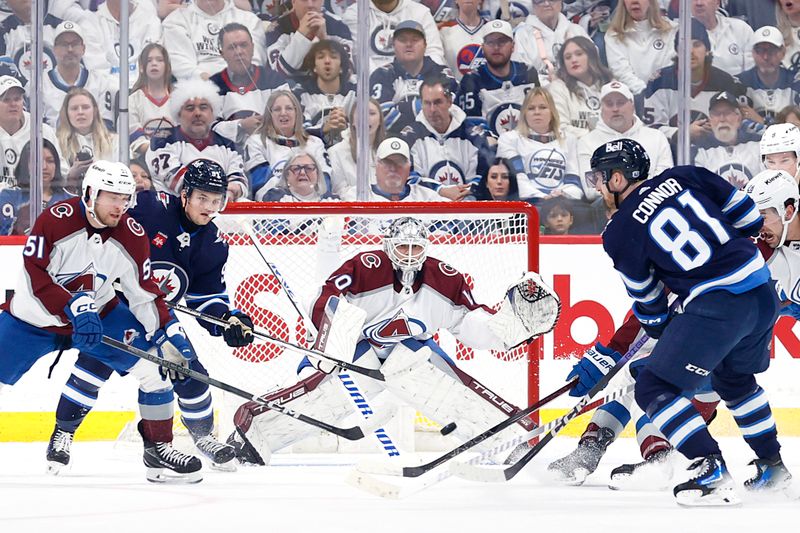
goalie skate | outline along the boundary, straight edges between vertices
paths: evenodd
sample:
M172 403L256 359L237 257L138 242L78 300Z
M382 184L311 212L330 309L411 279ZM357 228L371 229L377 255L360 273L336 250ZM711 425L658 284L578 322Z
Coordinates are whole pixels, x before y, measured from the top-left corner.
M610 475L609 488L613 490L661 490L668 487L673 474L673 460L675 456L673 448L659 450L652 454L644 461L632 464L624 464L613 469Z
M582 485L588 476L595 471L608 446L614 439L614 432L609 428L602 427L598 429L598 438L591 437L582 439L575 450L568 455L551 463L546 470L553 480L568 485Z
M46 456L47 460L47 473L51 475L58 475L62 469L68 465L70 460L70 452L74 434L60 429L56 427L50 438Z

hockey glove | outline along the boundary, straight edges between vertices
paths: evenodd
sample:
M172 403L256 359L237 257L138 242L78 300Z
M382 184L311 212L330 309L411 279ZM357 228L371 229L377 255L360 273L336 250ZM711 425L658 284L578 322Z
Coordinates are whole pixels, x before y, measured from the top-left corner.
M617 352L598 343L587 351L579 362L574 365L572 370L567 377L567 381L571 380L574 376L579 376L579 381L575 387L574 386L568 395L578 397L584 396L592 388L596 385L599 380L609 372L623 356Z
M227 321L229 325L222 329L222 336L229 347L242 347L252 343L254 339L253 332L253 323L251 318L247 315L238 310L232 310L226 312L221 319Z
M153 335L152 342L156 346L159 356L166 361L179 365L184 368L188 368L190 361L197 357L182 328L177 320L171 320L164 328L159 330ZM177 379L182 380L186 378L185 375L174 370L161 366L160 371L163 377L169 377L173 380Z
M85 292L81 292L74 295L65 306L64 311L71 322L73 327L72 340L72 347L82 350L89 350L95 347L101 342L103 333L103 327L94 299Z

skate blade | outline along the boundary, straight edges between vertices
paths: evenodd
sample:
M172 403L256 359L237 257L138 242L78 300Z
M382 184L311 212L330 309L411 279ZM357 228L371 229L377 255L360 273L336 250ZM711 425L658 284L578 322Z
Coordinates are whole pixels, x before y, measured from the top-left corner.
M229 462L221 463L209 462L210 468L215 471L228 473L237 471L236 461L233 457Z
M67 470L69 466L58 462L52 461L48 461L46 468L46 474L53 476L58 476L62 472Z
M685 507L711 507L740 506L742 502L737 493L732 488L716 489L713 493L703 496L701 490L686 490L679 493L675 497L678 504Z
M202 471L200 471L184 474L177 474L168 469L162 468L147 468L146 478L149 482L163 484L194 484L202 481Z
M545 478L552 483L567 486L578 486L583 485L590 473L586 468L578 468L572 472L572 476L566 476L562 473L556 470L546 470Z

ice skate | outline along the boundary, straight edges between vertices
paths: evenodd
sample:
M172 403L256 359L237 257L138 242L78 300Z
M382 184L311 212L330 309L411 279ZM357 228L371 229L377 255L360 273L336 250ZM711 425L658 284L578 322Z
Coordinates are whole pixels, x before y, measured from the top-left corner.
M735 490L735 486L721 455L713 454L695 460L686 470L693 471L694 475L691 479L674 487L673 492L679 505L686 506L730 506L739 505L741 501Z
M227 439L226 443L234 449L236 458L240 464L254 466L265 466L265 463L258 452L254 448L238 428L236 428Z
M748 463L756 467L756 474L752 477L744 482L745 489L751 492L770 492L783 491L790 499L796 499L800 496L792 486L792 476L784 464L780 456L770 459L756 459Z
M630 464L624 464L613 469L610 475L609 487L613 490L661 490L668 487L673 474L673 464L674 452L672 448L660 450L651 454L642 462Z
M154 442L150 441L142 435L144 446L143 460L147 470L146 474L148 481L156 483L197 483L202 481L202 462L196 457L179 451L173 448L171 442ZM141 435L141 422L138 428Z
M197 438L193 438L195 446L205 457L211 461L211 468L215 470L230 472L236 471L235 459L236 455L236 450L232 445L222 443L217 440L211 435L207 435Z
M614 439L614 432L609 428L598 428L597 437L586 437L580 440L576 449L568 455L551 463L547 470L553 480L568 485L582 485L586 478L595 471L608 446Z
M71 445L73 441L74 433L64 431L56 427L51 436L47 450L46 459L47 457L47 473L53 475L58 475L62 469L68 465L70 460L70 453Z

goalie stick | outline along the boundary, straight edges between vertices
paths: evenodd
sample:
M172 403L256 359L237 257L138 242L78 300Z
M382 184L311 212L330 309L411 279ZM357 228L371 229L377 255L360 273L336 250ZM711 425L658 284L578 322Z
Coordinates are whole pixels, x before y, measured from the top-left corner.
M248 392L226 383L222 382L191 369L161 358L157 355L150 353L107 336L103 334L102 343L137 357L154 363L160 366L211 386L215 387L266 407L274 411L293 418L350 440L359 440L365 436L364 429L358 426L347 428L337 427L290 409L277 402L265 400ZM383 424L389 417L370 419L371 425L368 431Z
M298 345L277 338L253 328L253 335L271 343L296 352L323 359L341 368L364 375L379 381L385 381L384 377L380 370L367 368L335 358L317 350L302 347ZM201 312L186 306L166 301L166 305L170 308L200 319L210 323L225 327L229 326L228 322L216 317Z
M385 476L400 476L399 469L377 464L360 464L348 474L347 482L355 487L383 498L394 499L400 499L423 490L452 476L473 480L472 467L492 457L515 448L522 443L537 437L553 429L572 413L568 413L527 433L483 451L466 461L450 463L449 469L442 469L435 473L415 479L413 484L403 484L385 479L381 479L372 474L379 474ZM605 404L619 399L633 391L633 384L629 384L611 392L583 407L579 414L585 413Z
M515 476L573 419L579 415L583 408L592 402L592 398L604 389L615 375L625 367L628 362L632 359L649 339L648 335L642 335L609 372L599 380L595 386L584 396L577 403L546 435L517 462L503 469L494 469L471 465L452 465L458 472L459 477L486 482L501 482L510 480Z

